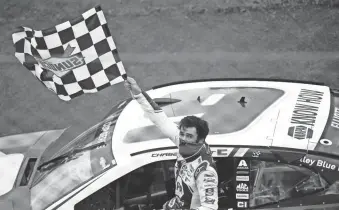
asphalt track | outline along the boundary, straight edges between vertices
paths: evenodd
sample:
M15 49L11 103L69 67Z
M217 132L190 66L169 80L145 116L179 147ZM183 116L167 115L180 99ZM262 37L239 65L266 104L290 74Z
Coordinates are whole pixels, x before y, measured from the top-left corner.
M130 62L150 63L149 64L155 63L174 62L187 62L194 61L205 62L228 61L245 62L268 61L280 61L284 60L289 61L314 61L326 59L327 60L335 60L339 59L339 52L304 52L300 51L298 52L294 51L284 52L259 52L261 51L253 52L230 52L217 50L210 52L183 52L171 53L167 52L147 53L120 53L120 55L123 59L123 61ZM0 63L18 63L17 59L11 55L0 54Z
M225 12L228 5L223 5L221 1L206 2L198 1L145 1L113 1L103 0L100 1L124 65L130 75L136 78L142 88L146 90L153 86L180 80L215 78L272 78L305 80L322 82L338 88L339 44L339 11L335 8L319 7L313 6L261 11ZM85 95L69 102L63 102L40 84L15 58L11 34L16 26L22 25L38 29L49 27L53 24L57 24L76 16L99 2L90 0L82 1L40 1L36 0L29 3L15 1L5 2L0 14L0 136L30 132L71 127L72 131L65 137L65 141L69 141L102 119L114 104L129 97L121 84L103 90L96 94ZM208 8L206 12L200 8Z

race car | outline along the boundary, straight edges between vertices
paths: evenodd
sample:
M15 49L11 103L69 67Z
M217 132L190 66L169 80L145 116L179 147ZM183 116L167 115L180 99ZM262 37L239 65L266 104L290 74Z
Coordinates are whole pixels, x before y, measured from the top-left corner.
M183 81L154 87L147 92L162 108L169 118L177 123L185 116L192 115L198 116L208 121L210 129L206 142L210 145L217 168L219 179L218 192L205 192L219 194L218 204L220 209L339 209L339 91L323 84L299 81L258 79L210 79L206 80ZM145 115L137 102L130 98L116 104L103 120L72 140L65 137L69 129L55 130L3 137L0 141L0 184L0 209L13 210L54 210L161 209L163 204L174 195L175 187L173 170L178 150Z

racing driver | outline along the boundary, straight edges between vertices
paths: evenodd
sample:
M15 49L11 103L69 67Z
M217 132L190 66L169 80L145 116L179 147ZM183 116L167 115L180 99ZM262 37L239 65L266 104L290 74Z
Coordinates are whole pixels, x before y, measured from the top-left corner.
M127 77L124 83L125 87L131 94L134 99L138 102L148 118L167 136L172 140L179 149L175 166L175 197L166 202L163 206L164 209L187 209L210 210L218 209L218 177L210 148L206 143L205 139L209 132L208 123L204 120L195 116L186 116L179 122L179 126L170 120L159 106L150 98L148 94L141 89L133 78Z

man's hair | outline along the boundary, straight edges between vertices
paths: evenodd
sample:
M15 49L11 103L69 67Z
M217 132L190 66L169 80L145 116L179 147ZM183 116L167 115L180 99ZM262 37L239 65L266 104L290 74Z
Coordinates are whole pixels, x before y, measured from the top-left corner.
M198 117L194 116L185 116L179 123L179 129L183 128L182 127L186 128L191 127L195 127L197 132L198 138L198 140L203 139L204 141L209 132L209 129L208 122Z

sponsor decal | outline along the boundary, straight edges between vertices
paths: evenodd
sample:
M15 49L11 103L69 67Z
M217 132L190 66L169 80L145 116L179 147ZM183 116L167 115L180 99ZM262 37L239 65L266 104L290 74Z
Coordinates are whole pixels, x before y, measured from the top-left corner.
M204 178L203 182L204 181L206 183L211 183L215 184L216 182L216 178Z
M105 169L111 166L109 165L111 164L107 164L107 162L105 158L104 157L100 157L99 163L103 169Z
M111 141L115 124L115 120L111 120L106 122L100 126L98 128L94 136L94 140L90 140L94 144L100 144L104 145L102 146L90 151L91 160L91 165L93 173L96 174L101 172L106 169L117 165L115 158L112 152Z
M203 170L204 172L206 169L209 165L210 164L206 161L203 161L198 167L195 172L194 175L195 180Z
M184 202L183 202L179 199L176 197L172 198L168 203L168 207L176 209L174 208L177 208L182 207L184 204Z
M214 204L216 200L209 197L205 197L205 199L204 203L209 204Z
M215 177L215 175L211 174L204 174L204 177Z
M236 176L236 181L242 181L240 182L246 181L244 182L249 181L249 176Z
M236 174L243 175L248 175L249 173L249 171L236 171Z
M183 188L182 183L181 177L178 177L176 183L176 187L175 194L179 196L181 198L183 196L184 192Z
M179 171L179 175L183 178L184 182L186 182L190 181L193 175L188 169L188 168L187 164L186 164L182 165L182 166Z
M296 139L301 140L308 139L313 137L313 127L315 123L318 113L318 112L324 93L322 92L312 90L302 89L298 95L297 102L294 108L292 115L291 122L290 120L291 125L288 130L288 135Z
M217 186L214 184L203 184L203 187L206 188L211 188Z
M260 151L256 151L252 153L252 157L257 158L261 155L261 152Z
M307 139L309 139L313 137L313 131L312 129L302 125L297 125L299 126L293 126L289 127L288 134L290 136L300 140Z
M314 166L327 169L332 170L336 170L337 168L337 166L333 164L329 163L325 160L321 160L321 159L316 160L309 158L305 156L299 160L301 161L299 162L306 164L310 166ZM338 170L339 172L339 169Z
M112 121L108 121L110 122L106 122L105 125L104 123L101 129L101 133L99 134L98 139L99 142L108 142L106 141L110 139L106 138L109 136L110 125L111 126L113 122Z
M186 164L186 160L185 159L181 160L177 161L177 162L180 166L181 168L181 165Z
M236 191L239 192L248 192L249 190L249 188L247 184L245 183L239 183L236 187Z
M175 203L176 205L176 200L175 199L171 199L169 203L169 204L170 207L174 207Z
M248 208L248 201L237 201L237 208Z
M321 102L324 94L323 92L315 91L316 90L301 89L301 90L298 96L297 102L302 103L306 103L320 105Z
M249 169L247 164L245 160L240 160L240 161L237 167L238 171L239 169L242 170L248 170Z
M177 153L155 153L151 154L151 157L172 157L177 156Z
M339 108L335 107L333 117L331 124L332 127L339 129Z
M240 193L236 193L236 199L249 199L249 194Z
M187 171L187 165L185 163L181 168L181 170L186 171Z
M190 169L189 168L190 173L193 173L194 171L194 169L192 165L191 164L189 165Z
M223 149L212 150L212 155L220 157L228 157L233 150L233 148L221 148Z
M58 77L62 77L72 70L80 67L86 64L83 56L79 53L75 54L76 55L71 55L73 52L75 48L68 45L66 49L64 51L62 55L52 55L50 58L46 59L35 58L39 64L41 68L45 69L58 76ZM50 77L53 75L48 75L46 76Z
M213 196L214 194L214 188L208 188L206 189L205 190L205 195L208 196Z

